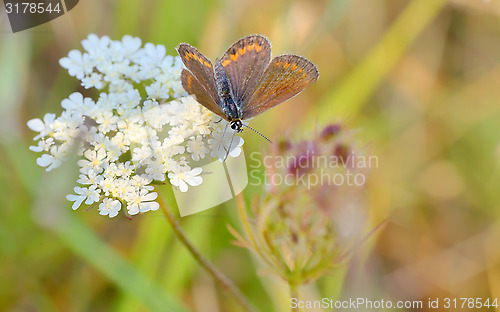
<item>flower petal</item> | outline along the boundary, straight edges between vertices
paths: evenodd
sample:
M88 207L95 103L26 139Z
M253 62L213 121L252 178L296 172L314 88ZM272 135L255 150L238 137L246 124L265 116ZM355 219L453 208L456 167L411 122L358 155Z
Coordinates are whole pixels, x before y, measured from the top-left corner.
M42 120L38 118L34 118L36 119L32 119L27 122L27 126L32 130L35 131L40 132L44 130L45 126Z

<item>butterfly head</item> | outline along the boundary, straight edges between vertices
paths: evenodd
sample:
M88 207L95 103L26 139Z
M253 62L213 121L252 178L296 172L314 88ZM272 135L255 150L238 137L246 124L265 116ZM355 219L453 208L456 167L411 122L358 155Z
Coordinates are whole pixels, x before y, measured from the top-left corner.
M230 122L230 128L236 132L238 133L243 131L242 127L243 127L242 121L238 119L237 119Z

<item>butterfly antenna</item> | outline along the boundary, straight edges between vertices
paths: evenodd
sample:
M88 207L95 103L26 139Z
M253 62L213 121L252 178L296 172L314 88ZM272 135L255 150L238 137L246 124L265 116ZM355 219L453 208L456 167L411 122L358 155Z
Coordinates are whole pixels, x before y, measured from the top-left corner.
M247 125L242 124L244 125L243 126L250 129L256 133L258 134L269 142L272 143L272 141L268 139L268 138L258 131L251 127Z
M230 144L227 150L227 152L223 161L225 162L231 150L231 148L235 134L237 133L235 132L234 132L231 138Z

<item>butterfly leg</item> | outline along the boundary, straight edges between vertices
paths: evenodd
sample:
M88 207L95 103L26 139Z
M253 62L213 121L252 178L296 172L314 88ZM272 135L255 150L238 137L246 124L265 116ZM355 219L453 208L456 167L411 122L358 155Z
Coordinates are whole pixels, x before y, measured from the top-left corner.
M227 125L225 126L221 141L221 142L218 148L217 153L217 157L218 157L221 145L223 144L223 142L227 128L229 124L225 124Z
M213 123L219 123L224 119L222 118L221 118L217 121Z
M227 150L225 157L223 161L227 161L226 160L231 150L231 148L235 134L237 133L235 132L234 132L231 138L230 144Z

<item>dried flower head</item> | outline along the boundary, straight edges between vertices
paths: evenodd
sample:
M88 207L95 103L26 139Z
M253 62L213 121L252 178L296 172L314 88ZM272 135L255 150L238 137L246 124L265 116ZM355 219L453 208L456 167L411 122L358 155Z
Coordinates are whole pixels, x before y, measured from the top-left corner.
M165 181L167 177L172 185L184 192L188 190L188 186L197 186L203 182L202 169L195 163L209 155L225 157L224 147L228 146L232 133L223 133L227 123L199 104L182 89L180 74L183 65L179 58L167 55L165 46L148 43L141 47L141 39L125 35L121 41L113 41L106 36L101 37L92 34L81 42L85 51L72 50L59 63L87 89L94 88L102 91L96 101L77 92L62 101L63 112L58 116L54 114L46 114L43 119L31 119L27 127L39 133L34 139L38 144L29 148L34 151L43 153L37 160L37 164L49 171L60 166L74 150L81 158L78 162L80 172L79 185L74 188L75 194L68 195L67 199L74 202L72 208L77 209L84 202L87 206L99 202L99 214L114 217L125 206L129 215L158 209L157 194L152 192L155 181ZM235 135L232 146L237 148L243 144L243 139ZM228 155L236 157L242 149L236 148Z
M266 193L251 200L253 220L249 219L244 209L240 209L245 235L241 235L232 230L238 244L254 250L274 273L278 275L291 285L300 285L314 280L346 259L363 234L366 214L363 198L364 186L368 167L377 167L376 158L364 156L361 147L356 143L353 132L344 130L339 125L332 125L327 127L311 140L295 142L286 138L281 139L278 144L273 145L272 150L264 155Z

